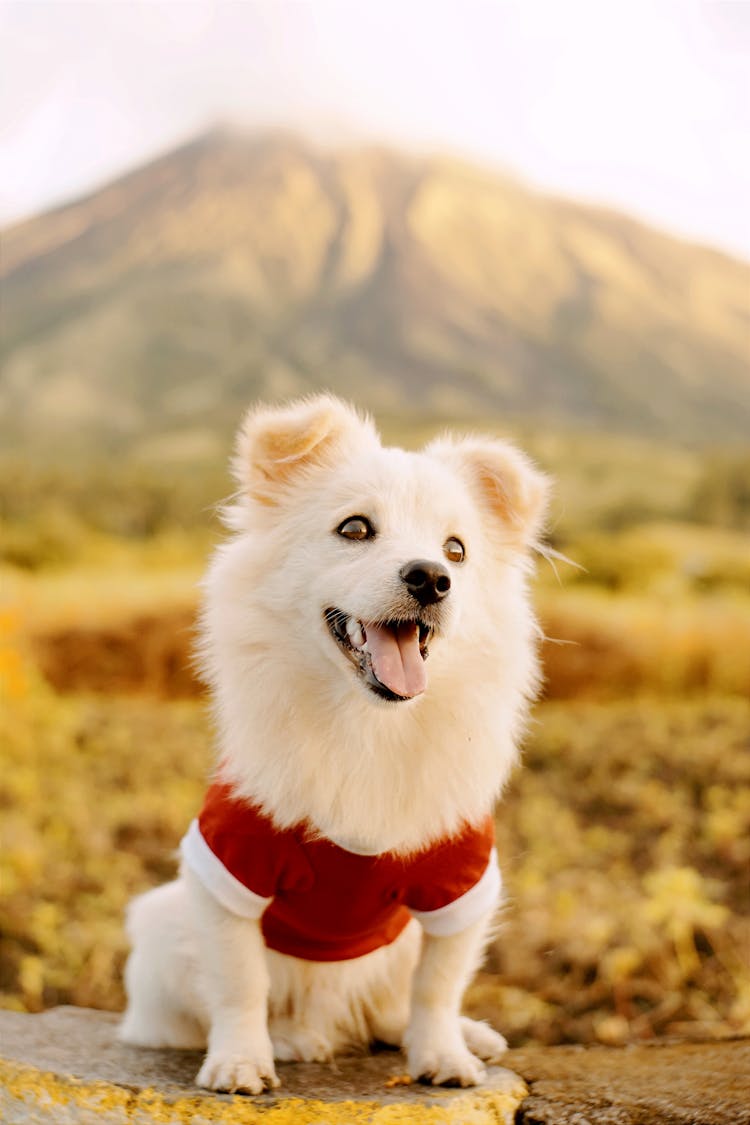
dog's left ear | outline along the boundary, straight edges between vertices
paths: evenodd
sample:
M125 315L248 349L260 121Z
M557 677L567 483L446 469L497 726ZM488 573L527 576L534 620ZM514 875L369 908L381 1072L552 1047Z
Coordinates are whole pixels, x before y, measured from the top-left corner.
M257 406L248 412L239 431L233 464L234 474L244 494L263 505L272 506L279 503L288 488L303 474L316 466L332 462L350 446L362 445L367 440L377 443L377 436L370 420L359 416L353 407L332 395L321 394L280 406Z
M478 496L481 503L501 521L508 536L524 547L533 547L538 541L543 527L550 490L550 479L538 469L528 457L510 443L499 440L467 438L463 440L440 439L428 445L427 452L444 461L448 461L462 473Z

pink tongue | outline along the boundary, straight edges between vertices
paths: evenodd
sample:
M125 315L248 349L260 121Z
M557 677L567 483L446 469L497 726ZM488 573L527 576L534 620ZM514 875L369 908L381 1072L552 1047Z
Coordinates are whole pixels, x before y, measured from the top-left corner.
M378 680L395 694L405 698L410 698L423 692L427 685L425 663L420 653L418 629L416 623L406 623L390 628L369 624L365 625L367 648L371 654L373 670Z

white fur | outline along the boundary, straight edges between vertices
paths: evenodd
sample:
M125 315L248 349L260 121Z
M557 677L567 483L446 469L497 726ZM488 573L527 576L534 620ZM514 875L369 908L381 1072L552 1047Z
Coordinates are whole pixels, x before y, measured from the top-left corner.
M222 775L284 828L305 820L327 836L372 851L412 852L490 813L516 757L516 745L537 680L536 629L526 590L529 550L534 545L544 504L545 480L520 454L505 443L477 440L436 442L419 455L382 447L373 427L340 402L325 396L280 409L252 411L241 433L236 468L241 492L227 519L235 534L217 552L205 582L202 661L213 694ZM414 920L393 944L358 959L333 964L305 962L264 949L259 924L227 913L187 870L177 882L142 896L130 907L129 927L134 949L125 975L130 1002L121 1031L127 1041L156 1046L209 1046L198 1082L210 1088L256 1092L277 1083L272 1059L319 1059L381 1039L406 1046L411 1074L439 1082L474 1084L484 1073L476 1055L494 1060L505 1047L501 1035L459 1017L462 993L484 950L489 916L454 937L425 937ZM403 607L399 567L414 558L444 561L443 544L455 535L467 546L463 564L447 564L453 580L444 618L430 645L427 690L409 702L385 702L369 692L328 632L322 612L335 606L365 622L390 619ZM373 541L351 542L335 532L352 515L367 515L378 531Z

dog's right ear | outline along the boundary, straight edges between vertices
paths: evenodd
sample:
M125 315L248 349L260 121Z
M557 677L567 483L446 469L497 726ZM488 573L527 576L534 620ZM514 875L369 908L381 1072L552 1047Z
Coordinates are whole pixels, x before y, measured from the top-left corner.
M288 486L313 467L334 462L346 447L362 442L365 437L377 441L377 436L370 420L360 417L352 407L332 395L321 395L298 400L281 407L257 406L248 412L239 431L232 467L243 494L264 505L273 506L279 502Z

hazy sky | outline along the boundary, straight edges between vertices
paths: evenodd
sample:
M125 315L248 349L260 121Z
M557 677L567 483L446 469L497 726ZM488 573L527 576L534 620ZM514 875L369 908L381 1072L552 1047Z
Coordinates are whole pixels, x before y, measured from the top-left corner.
M405 146L414 144L455 150L488 164L510 167L531 182L551 190L614 204L668 229L750 256L750 0L261 0L0 0L0 220L7 222L88 189L224 117L252 124L290 123L347 139L374 136Z

